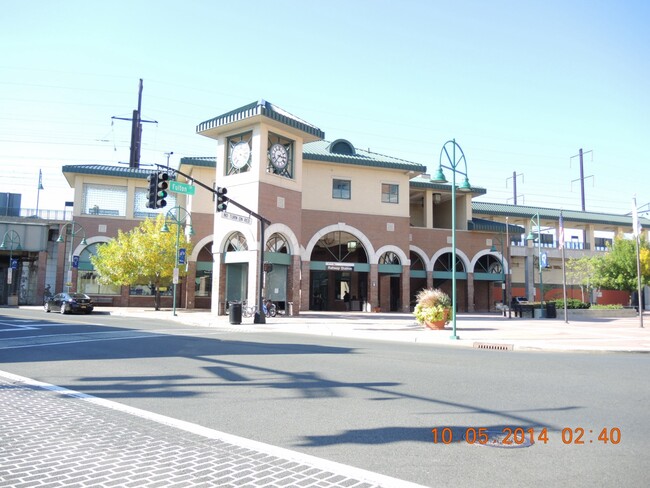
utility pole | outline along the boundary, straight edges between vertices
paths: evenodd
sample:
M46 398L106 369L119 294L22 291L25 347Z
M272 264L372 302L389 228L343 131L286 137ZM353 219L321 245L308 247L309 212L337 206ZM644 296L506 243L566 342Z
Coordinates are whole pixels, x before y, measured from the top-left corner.
M523 173L521 173L517 174L516 171L513 171L513 176L506 179L506 189L508 185L508 180L512 178L513 182L513 195L514 205L517 205L517 177L520 176L522 177L522 182L524 181L523 178Z
M111 119L132 121L130 154L129 167L132 168L138 168L140 161L142 130L142 122L149 123L159 123L154 120L142 120L141 115L141 106L143 86L143 80L139 79L138 105L137 110L134 110L132 118L126 118L113 116Z
M579 157L580 173L580 178L577 180L572 180L572 183L579 180L581 184L581 208L584 213L586 208L585 203L585 198L584 181L585 179L583 167L583 155L585 154L592 153L592 162L593 160L593 151L591 150L584 153L581 147L579 150L579 154L572 157L571 158ZM586 178L592 177L593 179L593 175L591 175Z

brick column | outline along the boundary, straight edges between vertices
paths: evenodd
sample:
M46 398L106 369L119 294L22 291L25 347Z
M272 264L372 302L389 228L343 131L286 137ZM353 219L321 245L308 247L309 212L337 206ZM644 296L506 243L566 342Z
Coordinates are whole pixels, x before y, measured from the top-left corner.
M190 309L195 309L196 273L196 261L188 261L188 269L187 274L185 278L185 308Z
M410 265L403 265L402 269L401 304L401 312L406 313L411 312L410 305Z
M369 291L368 302L371 306L371 310L374 310L374 308L379 306L379 283L378 264L370 264L370 276Z
M475 291L474 288L474 273L467 273L467 310L471 313L475 311L474 296Z
M299 266L302 272L299 287L300 291L299 310L309 310L309 303L310 297L309 293L310 287L310 261L302 261ZM296 307L296 302L294 302L294 307ZM294 311L295 314L295 308Z
M298 315L302 309L302 297L304 294L302 291L302 282L301 277L302 273L301 266L301 260L300 255L294 255L291 257L292 263L289 268L287 279L287 301L292 302L293 304L293 315ZM307 286L309 282L308 275L307 277ZM308 297L308 287L306 296Z

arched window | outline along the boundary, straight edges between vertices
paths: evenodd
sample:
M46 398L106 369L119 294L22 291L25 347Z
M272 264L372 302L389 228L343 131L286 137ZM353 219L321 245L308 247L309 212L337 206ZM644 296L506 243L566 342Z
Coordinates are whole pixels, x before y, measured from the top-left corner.
M417 270L418 271L426 271L426 266L422 258L419 254L414 252L410 252L410 259L411 263L410 268L411 271Z
M283 235L279 233L274 233L268 238L266 246L266 251L271 252L287 254L290 254L290 249L287 241Z
M322 236L315 245L311 257L311 261L319 261L350 262L367 263L368 261L365 249L359 240L353 235L347 232L341 231L335 231Z
M448 272L452 272L452 268L451 264L452 260L452 253L445 253L438 258L434 264L434 271ZM455 272L465 272L464 264L458 255L456 257L456 263Z
M235 252L244 251L248 250L247 240L243 234L239 232L235 232L229 236L225 246L225 252Z
M395 253L391 251L390 251L383 253L379 260L379 264L386 264L397 265L401 264L401 262L399 256Z

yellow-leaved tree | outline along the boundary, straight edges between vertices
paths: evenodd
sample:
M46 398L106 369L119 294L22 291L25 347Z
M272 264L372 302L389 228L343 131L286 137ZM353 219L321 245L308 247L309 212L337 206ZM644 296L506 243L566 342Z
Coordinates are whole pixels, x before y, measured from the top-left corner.
M127 232L118 231L117 237L109 242L98 247L97 254L91 257L91 261L98 275L98 281L105 284L124 285L130 285L147 284L155 290L154 297L155 310L160 310L160 287L171 286L173 278L173 273L176 263L177 243L178 239L178 249L185 248L188 256L192 250L192 244L177 223L167 223L168 232L163 232L163 226L166 220L162 214L155 219L144 219L139 226ZM179 277L186 276L185 266L179 265Z

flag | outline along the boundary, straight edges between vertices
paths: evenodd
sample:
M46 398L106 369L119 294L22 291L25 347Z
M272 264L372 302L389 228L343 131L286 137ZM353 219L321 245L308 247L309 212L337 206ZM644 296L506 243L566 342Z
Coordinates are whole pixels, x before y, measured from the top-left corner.
M558 249L562 249L564 246L564 234L563 217L562 212L560 212L559 223L559 228L558 245Z
M43 190L44 189L42 183L42 170L39 169L39 176L38 185L37 189L39 190Z
M638 215L636 203L636 198L633 198L632 213L633 234L635 237L639 236L640 229Z

